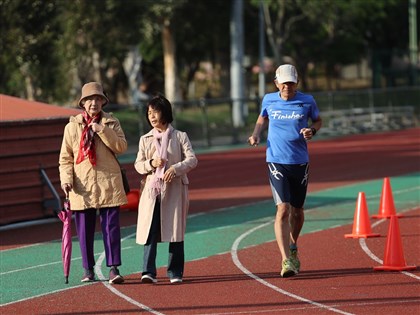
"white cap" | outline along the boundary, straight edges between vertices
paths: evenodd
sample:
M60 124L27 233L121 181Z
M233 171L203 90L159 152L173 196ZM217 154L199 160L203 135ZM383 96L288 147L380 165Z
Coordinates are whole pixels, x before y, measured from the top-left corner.
M276 74L275 78L278 83L292 82L297 83L298 81L298 76L296 68L292 65L289 64L285 64L278 67L275 74Z

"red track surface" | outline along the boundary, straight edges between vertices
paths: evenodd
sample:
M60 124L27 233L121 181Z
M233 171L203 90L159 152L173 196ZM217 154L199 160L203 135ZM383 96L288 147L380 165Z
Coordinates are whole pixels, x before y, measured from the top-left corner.
M302 271L298 276L286 280L279 277L279 254L276 244L272 242L239 251L238 258L245 268L269 284L280 289L275 290L244 274L233 262L230 254L219 255L186 264L185 284L175 286L163 281L155 285L141 285L138 274L127 276L127 283L116 288L136 301L164 314L252 314L326 314L338 310L354 314L420 314L420 301L419 270L413 271L417 279L398 272L373 272L372 267L378 265L360 247L359 240L344 239L343 235L350 232L351 227L347 226L302 236L300 240ZM392 133L361 135L326 141L315 141L310 143L311 161L310 192L362 181L394 176L420 171L420 129L411 129ZM249 148L228 152L199 155L199 167L190 174L191 213L200 212L272 198L267 182L264 148ZM115 295L104 286L100 283L9 305L0 310L5 314L86 314L143 313L140 308ZM399 220L407 263L419 265L420 209L415 209ZM28 227L16 233L0 233L2 249L50 239L48 235L59 235L61 226L57 224L47 227ZM366 239L369 248L378 258L383 259L384 249L384 238ZM122 224L134 224L136 212L122 213ZM374 228L383 235L387 234L388 220ZM303 296L308 302L298 298Z

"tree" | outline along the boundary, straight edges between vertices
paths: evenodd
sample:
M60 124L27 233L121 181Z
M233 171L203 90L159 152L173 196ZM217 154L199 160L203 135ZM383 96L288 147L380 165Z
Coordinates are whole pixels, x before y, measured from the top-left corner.
M389 47L397 47L406 46L407 0L385 0L381 1L371 0L350 0L346 1L326 0L311 1L305 0L263 0L265 11L266 29L273 56L277 63L284 62L284 56L288 55L298 68L303 88L307 88L306 78L308 73L308 65L312 63L327 76L329 89L333 88L332 82L337 76L342 66L359 62L362 58L367 56L370 49L382 49L388 51L388 57L393 56ZM259 0L252 0L254 6L259 5ZM383 57L380 64L387 63ZM395 32L396 28L403 32Z
M229 95L229 22L231 1L221 0L144 0L138 1L102 0L0 0L0 27L2 34L0 38L0 93L48 102L64 104L77 99L82 84L91 80L99 80L103 82L112 102L123 102L127 100L127 77L122 66L128 51L134 46L138 46L143 61L142 70L146 80L159 83L148 91L162 91L165 83L165 93L172 101L187 97L187 91L204 61L212 64L214 82L207 78L203 80L203 87L198 96L210 94ZM392 85L392 61L394 56L406 56L408 51L408 0L348 0L344 1L322 0L263 0L267 24L267 36L270 47L268 54L278 63L286 61L295 63L299 71L303 88L307 88L306 79L309 73L309 65L315 65L315 70L327 75L332 89L335 76L342 66L356 62L371 55L371 68L377 69L374 84L380 81L381 69L387 73L388 83ZM245 34L245 53L251 61L258 60L258 7L261 0L246 0L244 4Z
M172 102L176 102L180 100L181 96L179 92L179 84L176 59L176 47L175 32L173 24L173 18L177 10L185 4L185 0L157 0L148 3L149 18L143 21L143 26L145 30L145 35L153 42L154 37L153 35L156 31L160 32L163 56L164 71L165 93L166 97Z
M24 0L0 0L0 27L2 31L0 42L0 48L2 52L0 56L0 73L1 92L26 98L32 100L52 101L60 98L59 88L56 93L49 93L55 86L66 85L61 76L62 72L60 68L60 56L55 53L59 36L61 32L58 19L59 9L55 1L49 0L44 1Z
M141 51L145 61L149 63L154 62L159 68L160 64L156 62L156 58L161 58L163 62L162 71L164 73L165 93L169 99L179 101L186 97L189 86L203 61L209 61L213 64L225 65L229 60L229 26L230 2L223 0L205 1L185 0L181 1L165 0L159 0L152 3L149 7L150 12L147 18L143 20ZM156 74L160 68L151 70ZM145 74L146 79L152 75Z
M229 70L229 60L230 56L229 47L229 22L231 7L231 1L222 0L202 1L189 0L186 4L177 10L176 14L173 19L174 27L177 31L177 39L176 43L177 55L177 63L180 70L180 76L181 80L180 89L185 99L190 89L190 85L194 82L196 74L202 70L200 67L204 61L211 64L212 70L201 71L204 75L202 81L202 90L198 91L198 96L209 96L221 93L229 94L229 84L223 84L222 82L228 82ZM214 82L219 79L220 82ZM213 75L209 76L209 72Z
M120 90L127 90L127 80L123 68L124 59L131 46L137 44L140 36L140 23L143 13L147 4L141 1L95 0L76 0L61 2L63 8L62 17L64 33L61 39L62 52L74 70L72 80L76 82L76 88L72 94L79 93L79 89L82 84L93 80L102 82L111 100L115 102L121 97ZM122 94L125 100L127 95Z

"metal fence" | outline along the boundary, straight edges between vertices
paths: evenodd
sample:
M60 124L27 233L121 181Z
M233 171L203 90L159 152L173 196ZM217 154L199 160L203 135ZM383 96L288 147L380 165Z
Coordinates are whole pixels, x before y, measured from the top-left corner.
M396 130L418 126L420 114L420 87L402 87L396 88L358 90L344 91L316 92L311 93L314 97L320 110L323 121L323 127L317 137L326 137L350 134L389 130ZM206 99L199 99L174 103L174 125L179 129L187 132L191 140L195 146L205 147L241 143L245 143L253 128L260 110L261 100L257 98L250 98L241 100L244 105L244 124L240 127L233 127L232 110L233 99ZM116 114L123 108L137 114L136 128L128 128L132 130L128 137L130 142L137 144L139 136L150 130L145 117L145 103L126 106L111 107Z
M375 89L353 90L343 91L321 92L311 93L315 98L320 109L322 112L337 110L359 108L363 108L386 107L390 108L404 106L411 106L417 109L417 114L419 114L420 102L420 86L404 87L380 89Z

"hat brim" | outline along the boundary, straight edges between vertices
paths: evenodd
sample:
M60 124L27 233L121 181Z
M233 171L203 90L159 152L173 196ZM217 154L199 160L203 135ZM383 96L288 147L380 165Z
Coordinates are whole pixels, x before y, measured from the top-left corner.
M90 94L92 95L87 95L80 99L78 103L79 107L84 108L84 104L83 106L82 101L91 96L97 95L98 96L102 97L105 101L105 103L101 106L103 107L109 103L109 100L105 95L101 94Z
M278 83L283 83L290 82L297 83L298 81L296 77L290 76L282 76L284 77L277 78L277 77L275 78Z

